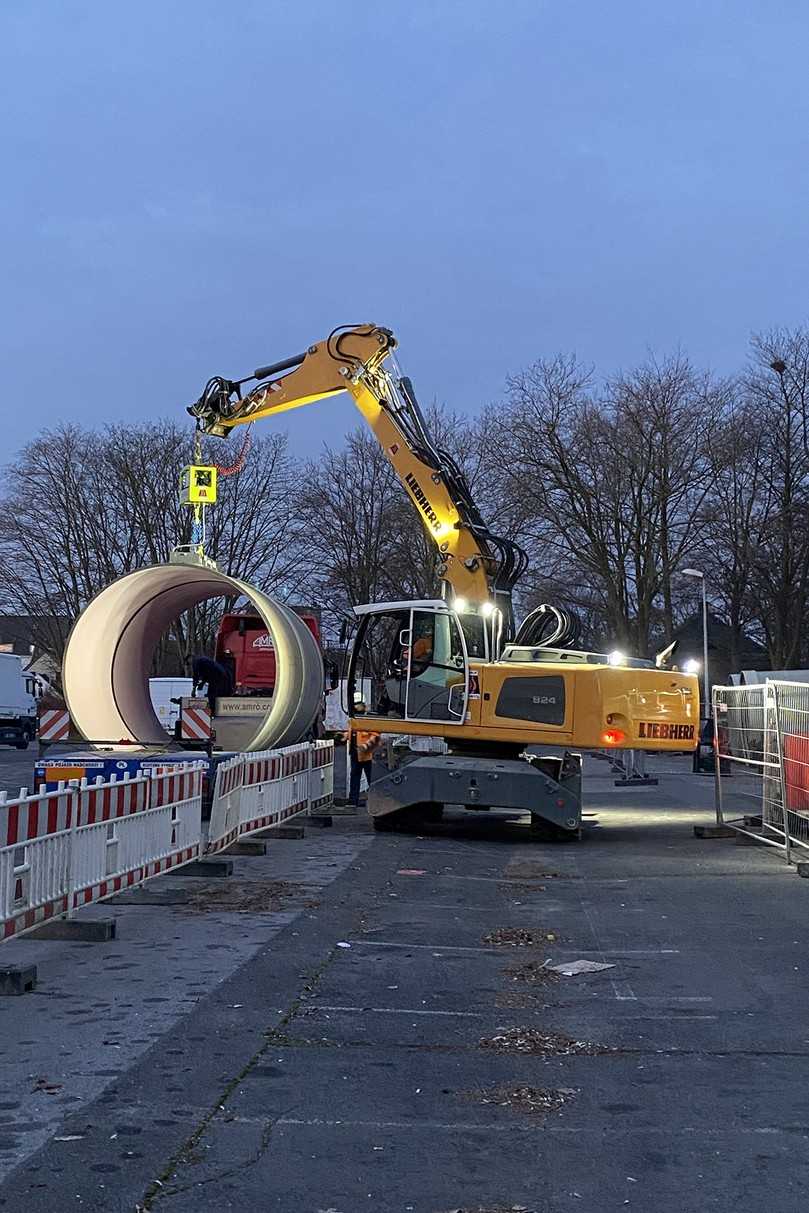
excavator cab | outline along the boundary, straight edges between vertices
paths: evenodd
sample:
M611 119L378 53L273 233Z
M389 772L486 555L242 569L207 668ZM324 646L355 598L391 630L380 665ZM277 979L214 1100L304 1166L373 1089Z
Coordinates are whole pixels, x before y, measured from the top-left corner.
M355 608L360 624L353 648L348 680L349 703L354 703L354 688L363 677L371 681L371 701L368 705L368 716L417 723L439 722L463 724L466 718L470 682L469 657L464 629L457 613L440 599L367 605Z

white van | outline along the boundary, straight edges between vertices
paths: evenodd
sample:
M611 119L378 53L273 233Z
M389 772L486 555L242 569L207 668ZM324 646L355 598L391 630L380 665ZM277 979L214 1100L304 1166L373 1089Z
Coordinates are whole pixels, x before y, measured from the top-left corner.
M11 745L24 750L35 737L37 724L36 676L24 674L21 656L0 652L0 744Z
M168 734L173 736L175 724L179 718L180 706L172 702L173 699L192 695L193 679L186 677L153 677L148 680L152 705L161 724Z

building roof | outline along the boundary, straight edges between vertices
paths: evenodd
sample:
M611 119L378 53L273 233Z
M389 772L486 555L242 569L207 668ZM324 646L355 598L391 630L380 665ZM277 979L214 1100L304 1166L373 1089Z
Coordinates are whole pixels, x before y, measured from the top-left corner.
M2 614L0 618L0 646L6 646L3 651L10 651L19 655L30 655L33 646L34 651L51 651L58 647L59 642L64 643L70 630L72 622L69 618L56 616L37 616L14 614Z
M744 658L742 664L744 668L759 668L762 662L768 662L767 648L745 634L740 639L734 636L733 629L719 616L708 610L708 638L709 650L730 652L735 648L739 650L739 655ZM701 652L702 640L702 614L698 611L673 629L672 637L679 641L680 651L689 646L695 646Z

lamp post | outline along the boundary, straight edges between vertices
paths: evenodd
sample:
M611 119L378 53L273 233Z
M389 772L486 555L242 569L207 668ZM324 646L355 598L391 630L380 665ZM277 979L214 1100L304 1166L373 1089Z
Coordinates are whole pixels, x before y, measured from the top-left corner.
M709 677L708 658L708 626L706 585L705 576L702 571L692 568L687 568L682 570L683 575L694 578L699 579L701 583L703 626L703 679L704 697L706 709L706 717L710 719L712 715L711 694L711 686Z

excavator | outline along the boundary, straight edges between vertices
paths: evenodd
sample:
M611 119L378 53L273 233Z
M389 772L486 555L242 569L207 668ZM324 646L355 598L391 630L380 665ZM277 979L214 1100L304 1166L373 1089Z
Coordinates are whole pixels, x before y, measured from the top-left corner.
M667 649L654 661L575 649L575 622L567 612L543 603L516 626L512 590L528 564L526 553L513 539L493 533L482 516L458 462L433 439L409 378L401 374L395 357L396 339L390 329L368 324L340 327L302 353L259 368L241 380L213 377L188 412L195 418L198 434L226 437L234 428L347 392L385 452L437 549L438 597L355 606L358 623L347 678L349 716L365 680L372 693L360 727L385 733L443 737L447 753L417 754L373 782L367 804L375 829L389 829L412 816L440 814L446 805L529 813L536 828L576 834L581 826L581 751L612 749L689 751L698 740L700 714L697 675L676 670Z

